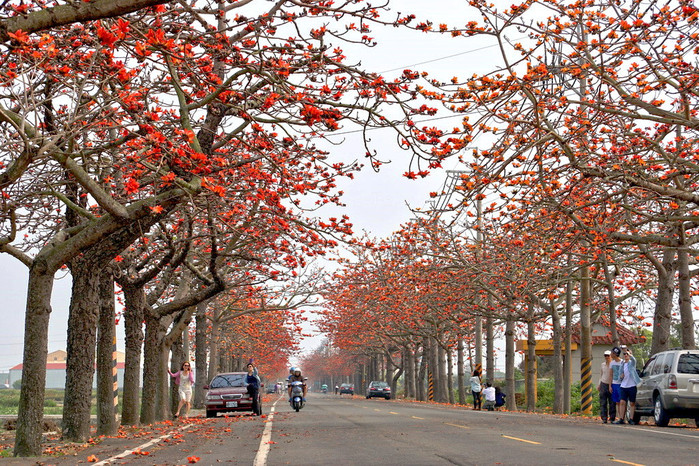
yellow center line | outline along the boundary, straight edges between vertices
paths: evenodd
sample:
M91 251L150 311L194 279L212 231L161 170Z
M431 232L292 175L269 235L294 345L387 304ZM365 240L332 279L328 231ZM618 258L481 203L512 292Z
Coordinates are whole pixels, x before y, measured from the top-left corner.
M390 414L393 414L398 415L400 413L389 411Z
M451 426L467 429L470 429L470 427L456 424L448 423L445 422L444 424Z
M374 411L379 412L382 410L374 408Z
M643 466L642 464L619 460L612 458L611 461L620 463L625 464L636 466Z
M505 435L502 435L502 437L519 441L532 444L536 444L538 445L542 443L538 442L523 439L509 436Z
M417 419L424 420L424 418L415 416L411 416L412 418Z

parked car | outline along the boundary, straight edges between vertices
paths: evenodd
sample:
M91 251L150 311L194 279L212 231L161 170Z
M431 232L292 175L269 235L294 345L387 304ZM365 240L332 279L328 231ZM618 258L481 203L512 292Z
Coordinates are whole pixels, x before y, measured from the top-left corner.
M246 381L247 372L220 373L214 377L209 385L204 386L204 390L208 390L205 401L206 417L215 417L219 413L245 411L251 411L256 415L261 415L262 408L260 392L258 390L257 399L253 400L252 396L248 393Z
M373 397L381 397L387 400L391 398L391 389L389 385L385 382L381 381L371 381L367 389L366 396L367 400Z
M339 390L340 395L345 394L355 395L354 394L354 384L344 383L340 385L340 392Z
M654 354L648 361L640 373L641 381L637 388L636 407L633 422L638 422L641 416L653 416L656 426L667 426L671 418L693 418L699 428L699 350L684 350L674 349Z

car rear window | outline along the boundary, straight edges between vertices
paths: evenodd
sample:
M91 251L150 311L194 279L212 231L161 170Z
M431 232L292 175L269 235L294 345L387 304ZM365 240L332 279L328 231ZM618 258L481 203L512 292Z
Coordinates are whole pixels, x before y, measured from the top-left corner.
M680 354L676 372L684 374L699 374L699 354L684 353L686 354Z
M245 386L244 374L232 374L228 375L219 375L214 378L210 384L210 388L240 387Z

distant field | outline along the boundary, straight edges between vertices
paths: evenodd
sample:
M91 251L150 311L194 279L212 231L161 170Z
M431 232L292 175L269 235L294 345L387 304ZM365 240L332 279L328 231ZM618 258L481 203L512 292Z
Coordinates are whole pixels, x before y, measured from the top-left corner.
M17 415L20 395L20 390L11 389L0 390L0 415ZM51 415L62 414L63 403L64 399L64 390L51 389L47 389L45 393L44 408L44 414ZM96 414L95 395L93 391L92 410L92 414Z

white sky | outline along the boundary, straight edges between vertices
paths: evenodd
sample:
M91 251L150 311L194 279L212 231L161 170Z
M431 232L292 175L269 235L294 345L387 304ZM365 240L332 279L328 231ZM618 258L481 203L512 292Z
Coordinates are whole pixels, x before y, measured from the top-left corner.
M345 192L343 199L348 207L336 214L348 214L357 233L365 231L375 236L386 236L399 229L400 224L409 220L413 216L407 206L420 207L429 199L429 192L438 191L444 181L443 173L436 172L426 179L409 180L401 176L407 169L406 152L397 149L390 130L372 131L371 136L382 160L391 159L392 163L382 167L379 174L367 167L350 182L342 182L341 187ZM381 72L390 77L405 68L428 71L431 76L447 81L453 76L468 76L491 67L494 50L476 39L462 37L438 36L389 28L385 31L375 30L370 34L380 42L374 49L344 47L349 63L360 61L365 69ZM27 268L6 254L0 254L0 294L3 298L3 324L0 328L0 373L22 362L22 354L27 275ZM418 21L429 19L436 25L443 23L459 27L469 20L478 18L468 13L466 0L392 0L393 10L405 14L409 12L416 14ZM70 296L70 277L60 274L54 287L53 306L49 335L49 351L64 349ZM345 160L356 158L363 161L364 149L356 135L349 134L341 146L335 146L333 150ZM123 351L124 344L123 325L119 325L117 346ZM441 121L448 127L458 126L459 118ZM303 344L305 348L312 348L320 340L315 338ZM456 169L454 162L448 162L444 169Z

